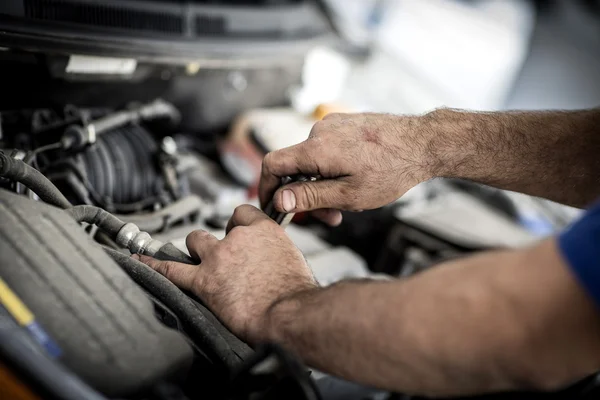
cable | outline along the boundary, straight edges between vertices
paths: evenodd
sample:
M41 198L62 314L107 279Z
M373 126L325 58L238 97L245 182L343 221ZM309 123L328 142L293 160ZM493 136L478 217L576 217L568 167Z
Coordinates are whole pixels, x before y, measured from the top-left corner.
M62 143L58 142L57 143L53 143L43 146L37 148L30 152L23 160L26 164L31 164L32 161L40 154L44 152L52 150L56 150L62 148Z
M181 322L185 325L186 331L194 341L198 343L203 351L208 351L213 358L217 360L230 371L240 366L242 362L241 355L237 355L222 333L226 328L220 324L208 309L201 305L197 304L166 278L142 263L122 253L111 249L105 248L106 253L113 258L134 281L158 299L180 318ZM229 332L229 341L236 340L235 346L240 348L240 343L248 349L248 353L252 353L248 347ZM215 326L218 322L220 329Z
M98 207L89 205L78 205L65 210L78 222L84 222L98 226L101 229L105 232L112 238L116 238L119 232L126 224L125 222L116 217L112 214Z
M125 110L110 114L97 120L93 121L82 129L94 131L96 135L104 133L125 125L129 123L136 122L140 120L151 120L164 117L169 118L175 125L181 118L179 111L172 105L161 99L157 99L152 102L129 110Z
M176 124L181 120L181 116L178 110L172 105L160 99L156 100L148 104L129 109L110 113L83 126L75 125L71 125L66 129L62 144L64 148L77 149L81 149L87 145L95 143L98 136L133 123L137 123L141 120L148 121L160 118L168 118L172 124Z
M23 184L37 194L43 201L61 208L67 208L71 207L71 203L66 198L56 187L51 181L46 178L43 174L23 161L12 158L0 151L0 177L6 178Z
M119 245L129 249L131 253L142 254L155 257L161 260L169 260L193 265L197 265L199 261L192 258L178 249L173 245L169 243L166 244L160 241L153 239L146 231L140 231L139 227L132 223L126 223L112 214L98 207L89 205L78 205L65 210L78 222L84 222L95 225L104 232Z

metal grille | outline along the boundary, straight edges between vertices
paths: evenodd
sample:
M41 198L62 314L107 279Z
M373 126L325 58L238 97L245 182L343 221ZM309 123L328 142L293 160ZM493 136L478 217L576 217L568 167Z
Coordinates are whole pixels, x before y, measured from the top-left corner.
M116 6L111 6L100 4L88 4L74 3L64 0L25 0L25 12L27 17L43 20L76 23L111 28L150 32L156 32L174 34L183 34L183 20L181 16L174 15L157 12L152 12L129 9Z
M227 33L226 21L223 17L203 16L197 16L195 19L195 31L198 36L205 36L217 34L223 34Z

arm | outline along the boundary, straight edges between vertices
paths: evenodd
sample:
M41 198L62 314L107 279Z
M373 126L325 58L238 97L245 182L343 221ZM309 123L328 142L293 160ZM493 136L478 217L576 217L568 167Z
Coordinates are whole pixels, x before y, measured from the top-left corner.
M588 205L600 195L600 109L575 111L471 113L442 109L425 116L424 127L428 134L427 150L423 158L431 160L430 175L468 179L496 187L547 198L561 203L582 207Z
M552 239L536 247L524 250L487 253L452 262L409 279L386 282L344 282L328 288L319 288L302 256L281 228L253 206L241 206L233 215L227 236L221 241L200 230L188 235L187 244L191 254L203 260L200 267L142 257L143 261L183 288L194 291L235 334L253 343L271 340L282 343L310 364L327 372L367 384L402 392L442 395L468 394L514 389L553 389L584 377L600 368L600 319L595 308L572 278L558 254Z
M422 116L398 116L382 114L331 114L314 126L308 140L295 146L270 153L264 159L260 193L263 206L274 194L275 206L280 211L298 211L317 210L321 218L332 224L340 223L340 212L322 211L326 209L356 210L377 208L395 200L416 184L435 177L463 178L498 187L543 197L574 206L584 206L600 195L600 109L577 111L517 112L480 113L441 109ZM298 173L323 176L323 181L312 183L294 183L275 191L280 177Z
M600 319L597 311L571 276L557 254L554 241L549 240L537 247L521 251L491 252L452 262L409 279L386 282L343 282L334 286L289 296L277 302L270 311L269 339L278 341L302 356L310 365L354 381L377 387L403 392L436 396L464 395L511 390L557 390L600 369Z

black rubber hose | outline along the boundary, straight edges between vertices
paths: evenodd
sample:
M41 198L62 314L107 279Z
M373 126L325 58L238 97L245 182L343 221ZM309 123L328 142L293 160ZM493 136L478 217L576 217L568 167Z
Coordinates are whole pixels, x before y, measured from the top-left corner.
M41 395L44 399L85 400L108 400L94 390L58 362L48 357L39 349L35 345L19 326L10 318L2 316L0 320L0 357L3 363L18 373L18 375Z
M216 360L230 373L241 365L242 361L225 337L215 325L215 323L220 324L210 311L201 305L197 304L166 278L142 263L125 254L109 248L104 249L134 281L159 300L175 314L176 314L184 326L186 331L203 352L207 353L211 359ZM235 347L239 347L239 343L243 343L229 332L229 340L236 340ZM223 325L221 330L227 330ZM207 317L208 313L213 318Z
M119 231L126 223L112 214L98 207L90 205L78 205L65 210L78 222L84 222L95 225L109 235L113 239L116 237Z
M20 183L26 186L39 196L43 201L61 208L67 208L71 207L71 203L66 198L51 181L47 179L44 175L34 168L28 165L24 162L10 157L2 152L0 152L0 177L6 178Z

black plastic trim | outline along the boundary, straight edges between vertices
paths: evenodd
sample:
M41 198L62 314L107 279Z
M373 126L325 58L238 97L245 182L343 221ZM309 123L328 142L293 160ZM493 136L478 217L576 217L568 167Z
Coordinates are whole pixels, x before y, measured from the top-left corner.
M304 54L314 46L334 41L333 35L325 34L309 38L295 39L278 37L272 40L255 38L232 39L215 37L211 38L187 40L176 39L128 37L89 30L85 32L66 27L49 27L42 23L27 25L26 21L0 15L0 46L12 49L19 49L43 53L78 54L133 58L140 60L173 63L183 63L197 61L239 60L245 63L265 63L272 64L278 60L285 61L285 56Z

